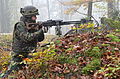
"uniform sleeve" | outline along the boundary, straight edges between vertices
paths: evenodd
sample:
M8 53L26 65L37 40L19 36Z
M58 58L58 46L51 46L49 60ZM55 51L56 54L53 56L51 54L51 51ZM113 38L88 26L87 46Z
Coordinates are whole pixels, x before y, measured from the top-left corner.
M38 39L38 43L39 42L43 41L45 36L44 35L43 29L40 35L39 33Z
M39 30L33 33L31 33L27 32L25 28L23 27L25 26L23 26L19 24L18 24L15 30L16 35L22 40L28 42L26 41L31 41L38 38L42 33L43 32L42 29Z

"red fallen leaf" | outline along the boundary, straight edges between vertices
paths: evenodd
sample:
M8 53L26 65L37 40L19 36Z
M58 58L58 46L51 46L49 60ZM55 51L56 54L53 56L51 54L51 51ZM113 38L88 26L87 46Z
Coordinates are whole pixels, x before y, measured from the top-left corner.
M70 70L64 70L63 73L65 73L65 74L70 72Z
M66 63L62 66L67 67L70 65Z
M62 73L61 72L63 69L59 67L56 66L53 71L56 72Z
M74 43L72 42L67 43L70 45L71 45Z
M62 41L62 44L64 45L68 44L64 41Z
M103 53L103 56L107 56L108 55L105 51L105 53Z
M74 46L73 49L81 50L82 48L81 47L77 45L78 46Z
M39 78L42 77L42 74L39 73L38 76Z
M114 53L116 57L120 58L120 52L118 51L117 51Z
M86 43L87 41L88 40L83 40L82 43Z
M68 66L71 71L75 72L80 68L76 65L70 65Z
M70 79L77 79L77 77L73 76L72 75Z
M80 52L83 52L87 49L89 48L87 47L85 47L81 49Z
M50 79L54 79L54 76L51 72L49 75Z
M70 47L66 45L65 47L64 45L64 48L68 48Z
M76 60L83 62L83 57L80 57Z
M79 64L80 66L85 66L88 63L84 61L84 62L79 62ZM88 62L89 63L89 62Z
M94 45L98 44L98 42L92 42L93 46Z
M79 70L79 67L77 65L76 68L72 71L75 72Z
M63 76L61 76L60 79L65 79L65 77Z
M103 79L105 77L103 75L105 74L99 73L95 73L93 76L94 79Z
M64 42L68 44L70 42L68 40L64 40L66 41Z
M119 48L114 48L115 51L119 51Z
M81 50L82 48L81 47L77 47L77 50Z
M53 72L57 72L61 73L63 70L63 65L59 64L51 64L49 68L49 70Z
M65 77L63 75L62 77L56 76L55 79L65 79Z
M78 63L81 67L83 63L81 62Z
M116 42L112 42L106 41L103 43L107 44L116 45L118 43Z
M80 76L80 79L92 79L88 76Z
M81 36L79 35L76 37L81 38Z
M113 53L111 52L107 52L102 54L105 56L108 56L109 54L109 56Z
M58 77L57 75L55 79L60 79L59 75Z
M81 64L84 66L88 63L85 61Z

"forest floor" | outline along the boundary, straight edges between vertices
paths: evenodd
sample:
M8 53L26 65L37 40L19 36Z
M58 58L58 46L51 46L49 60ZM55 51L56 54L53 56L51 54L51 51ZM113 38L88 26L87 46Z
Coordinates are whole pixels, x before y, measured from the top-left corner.
M42 44L50 42L50 45L48 45L44 47L39 47L36 49L39 51L30 55L34 56L33 58L29 58L23 59L23 62L29 65L23 69L17 72L17 71L10 74L8 79L10 78L15 79L120 79L120 31L108 31L106 32L93 32L80 34L76 34L70 35L56 39L55 40L51 42L51 39L56 37L52 35L46 36L46 38L43 42L39 43ZM0 72L2 72L6 71L9 64L9 61L11 58L9 54L11 51L12 36L10 35L1 35L0 38Z

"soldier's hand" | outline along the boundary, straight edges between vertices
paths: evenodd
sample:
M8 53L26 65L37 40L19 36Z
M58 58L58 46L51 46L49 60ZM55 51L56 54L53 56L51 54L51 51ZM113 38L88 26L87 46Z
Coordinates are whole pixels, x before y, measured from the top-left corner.
M43 27L42 29L44 33L47 33L49 28L47 27Z
M39 25L39 29L40 29L44 26L42 26L42 21L41 23L40 21L36 23Z

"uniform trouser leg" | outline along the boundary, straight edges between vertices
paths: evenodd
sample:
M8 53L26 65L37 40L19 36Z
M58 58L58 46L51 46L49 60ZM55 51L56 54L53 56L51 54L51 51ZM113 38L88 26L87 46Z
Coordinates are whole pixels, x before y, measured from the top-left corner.
M10 65L9 64L8 69L5 73L4 75L5 77L8 76L11 72L20 70L20 68L21 70L24 65L25 67L25 64L24 63L20 63L24 60L22 59L27 57L27 53L19 53L11 52L12 60L11 58Z

